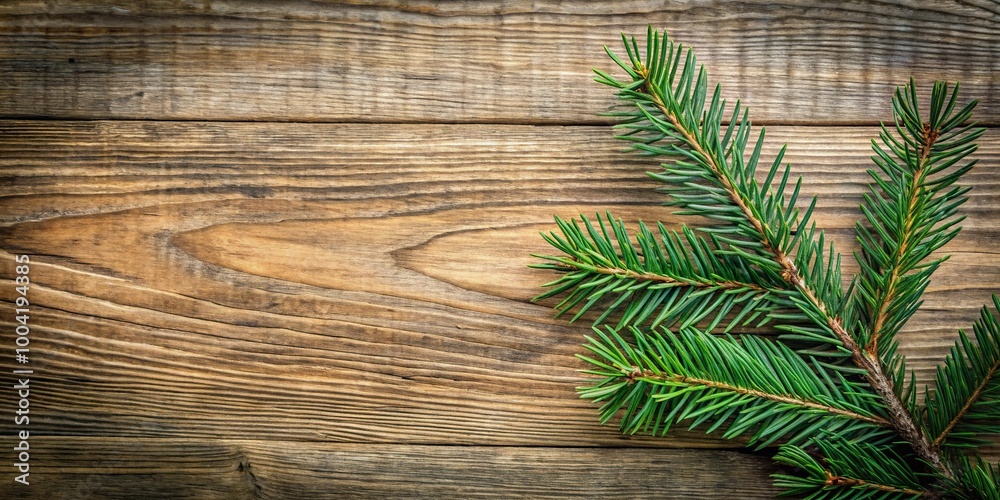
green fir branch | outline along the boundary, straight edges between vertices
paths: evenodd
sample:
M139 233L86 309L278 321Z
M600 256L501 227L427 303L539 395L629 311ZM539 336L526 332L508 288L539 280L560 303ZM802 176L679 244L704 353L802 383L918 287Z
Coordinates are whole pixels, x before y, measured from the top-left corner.
M601 377L594 384L578 389L582 397L604 402L601 412L601 422L607 422L622 409L621 430L629 434L639 432L666 433L673 423L687 421L691 429L708 423L707 433L725 427L724 438L749 436L749 443L763 447L785 437L792 443L807 443L822 428L860 439L880 441L889 435L890 422L884 417L875 395L866 384L817 372L815 360L809 363L782 343L745 335L741 343L730 337L717 337L694 328L686 328L675 334L668 330L646 333L634 328L629 330L633 342L628 342L610 327L606 332L598 329L585 346L595 357L580 356L594 367L586 372Z
M959 455L954 458L955 477L944 479L943 481L951 498L958 500L1000 500L1000 467L991 465L979 457L970 458L963 455Z
M805 325L783 325L795 338L814 339L847 354L882 400L899 435L914 446L920 456L944 474L948 471L895 388L895 380L884 372L880 359L864 350L857 333L849 331L839 315L844 304L840 276L840 258L831 245L827 253L822 231L818 233L808 220L815 204L814 198L801 218L795 206L802 182L798 178L789 197L784 194L790 178L790 167L781 168L782 152L773 162L763 183L757 181L756 170L763 144L763 132L759 136L748 158L744 152L750 136L750 122L738 103L728 125L722 126L725 102L717 85L709 102L707 76L703 66L696 71L695 56L649 28L644 61L634 38L626 40L627 64L608 50L613 60L630 76L629 81L619 81L599 71L597 81L617 88L619 99L633 104L632 114L622 113L628 133L637 148L651 154L675 160L662 166L666 172L652 175L667 185L663 190L672 196L670 204L683 208L682 213L710 217L730 224L714 231L727 246L722 252L744 258L764 272L775 273L799 293L788 296L800 314L787 318Z
M927 260L936 251L958 234L963 217L956 216L957 209L967 200L965 195L971 188L956 186L957 181L975 165L976 161L962 161L978 148L974 142L986 130L967 124L977 101L958 107L958 84L951 91L945 82L934 83L927 120L922 119L914 83L896 90L892 102L895 118L894 133L883 125L880 134L881 146L873 140L872 145L875 155L871 158L879 169L867 171L874 181L861 206L867 224L858 223L856 227L861 250L855 254L861 269L856 281L854 300L858 303L859 341L871 356L878 356L890 371L900 369L900 359L895 353L894 337L921 304L920 298L929 283L930 276L948 256Z
M808 452L805 448L791 444L782 445L774 458L777 462L800 469L801 474L774 473L775 485L784 489L783 496L798 496L807 500L853 500L863 498L891 500L917 498L922 496L936 497L936 493L924 487L910 464L912 457L903 457L894 448L861 442L854 442L828 432L823 438L816 440L815 447L820 457Z
M639 326L648 321L649 327L670 326L683 317L682 328L704 320L708 322L707 330L712 330L729 314L735 312L724 330L753 323L762 326L768 322L768 313L782 306L790 306L780 287L785 284L761 273L741 259L717 252L718 242L711 243L684 227L681 234L669 231L658 223L656 235L641 221L634 242L621 220L615 220L609 212L604 219L598 213L596 225L582 215L582 227L576 220L568 221L556 218L561 234L551 233L542 235L552 246L562 252L561 256L536 256L549 261L532 267L553 270L564 274L559 279L543 285L552 289L534 299L541 300L562 293L568 294L556 307L559 315L577 309L573 322L599 303L606 306L604 312L593 323L600 324L617 311L622 311L616 329L629 325Z
M944 364L937 369L936 389L926 395L926 432L933 437L932 444L937 448L947 448L958 449L973 448L986 443L981 436L1000 434L1000 379L997 375L1000 368L1000 321L994 313L984 307L973 327L975 342L971 341L964 332L960 332L960 339L952 348ZM994 308L1000 311L1000 298L995 293L992 297Z
M697 66L694 54L650 29L644 61L634 39L625 39L628 63L606 50L630 78L622 82L598 70L597 81L618 89L618 98L631 106L613 114L623 121L618 127L625 131L620 137L629 141L641 154L673 160L662 165L664 172L649 174L664 184L661 190L670 195L667 204L681 208L679 213L703 216L725 224L699 229L714 235L725 246L718 251L738 257L797 292L786 295L793 308L783 313L776 328L786 333L782 339L809 343L808 354L829 356L834 363L852 358L863 372L871 375L873 386L890 395L892 383L882 372L877 360L866 358L860 345L838 316L845 305L840 276L840 257L810 220L815 198L801 215L796 205L801 189L801 178L792 179L790 167L783 163L784 147L770 163L762 182L758 175L765 133L761 129L750 152L751 125L746 111L736 102L727 125L722 125L726 103L721 97L721 88L717 85L710 100L706 72ZM906 415L901 403L894 413L902 420ZM911 433L916 440L917 425L910 423Z
M790 167L783 163L784 147L772 161L763 182L758 182L757 173L763 146L764 132L760 132L749 155L746 150L752 132L747 111L736 102L727 126L722 125L726 103L721 97L721 86L716 86L709 101L707 73L697 65L693 54L650 29L645 62L641 58L636 40L626 41L629 63L623 62L609 50L611 56L631 77L631 81L619 81L599 71L597 81L617 88L619 99L632 104L631 110L618 113L626 133L619 137L628 139L640 152L674 160L663 164L664 172L649 174L664 184L662 190L670 196L667 204L681 209L678 213L708 217L728 224L701 229L717 235L726 246L725 252L745 258L763 271L771 272L802 291L803 299L831 314L839 308L842 296L838 257L810 223L815 198L801 216L796 205L801 190L801 178L792 179Z
M544 256L536 267L561 273L536 300L566 294L556 308L560 314L574 312L573 321L596 308L595 336L588 337L587 373L599 378L578 390L582 397L601 402L601 422L620 416L622 432L662 434L677 424L723 431L724 438L744 438L757 448L781 443L776 460L799 469L798 474L778 474L774 480L790 494L816 498L998 498L998 470L964 454L1000 428L1000 322L986 309L974 326L975 342L963 334L938 374L937 388L921 407L894 338L916 309L935 269L945 260L934 253L957 235L967 188L957 184L976 162L967 160L983 130L968 123L976 102L959 105L957 88L938 81L932 90L926 122L920 113L913 81L893 97L893 126L882 128L869 174L874 181L862 204L865 220L857 225L861 271L845 293L840 276L840 257L811 220L815 198L800 206L801 181L784 161L784 147L770 161L762 159L764 129L754 134L747 113L737 101L729 112L718 85L710 92L706 73L691 52L649 28L645 49L623 35L627 57L623 59L605 49L628 77L621 80L597 70L597 81L618 90L617 135L642 155L661 160L662 171L649 174L679 213L713 219L715 224L677 232L640 223L633 238L619 219L596 217L597 222L555 219L560 231L542 235L561 254ZM767 334L779 333L777 341L744 334L739 341L725 333L738 326L769 327ZM721 326L725 337L711 335ZM617 320L599 329L614 314Z

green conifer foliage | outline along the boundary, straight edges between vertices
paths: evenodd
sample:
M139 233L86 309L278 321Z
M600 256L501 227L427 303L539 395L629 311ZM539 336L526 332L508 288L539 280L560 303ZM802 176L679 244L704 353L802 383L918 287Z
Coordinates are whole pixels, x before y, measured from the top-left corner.
M812 499L917 498L1000 499L1000 469L981 460L975 449L1000 431L1000 297L982 311L969 336L964 331L937 373L936 388L920 402L894 338L919 306L933 273L947 258L936 253L961 230L959 209L969 189L959 182L976 162L969 159L983 130L970 122L975 102L961 103L958 84L934 83L926 116L922 116L914 81L898 89L892 99L893 122L883 126L873 145L871 184L860 207L864 217L857 224L859 273L844 290L839 255L811 220L816 201L800 199L801 181L783 161L784 147L773 159L762 158L765 130L755 131L739 101L728 110L719 86L709 87L707 74L690 51L650 28L644 47L623 35L626 58L607 52L625 74L620 79L597 70L597 81L617 89L616 130L637 152L661 163L661 170L650 174L677 212L715 220L705 227L638 226L633 232L611 215L557 221L557 230L542 236L560 253L541 257L536 267L559 273L537 301L559 295L558 314L571 313L573 321L595 310L594 332L585 345L592 383L578 389L581 396L601 403L600 421L619 420L622 432L663 435L674 425L722 432L724 438L739 438L756 448L776 447L775 460L788 467L773 479L788 494ZM762 334L730 335L734 327Z

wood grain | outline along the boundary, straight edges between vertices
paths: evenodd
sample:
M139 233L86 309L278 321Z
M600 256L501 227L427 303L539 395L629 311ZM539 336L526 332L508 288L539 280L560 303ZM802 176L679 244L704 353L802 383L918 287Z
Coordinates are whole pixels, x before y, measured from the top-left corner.
M746 498L767 498L777 491L757 477L776 470L766 457L726 451L648 450L622 448L567 448L547 449L515 447L361 445L244 440L226 440L39 438L37 459L47 464L30 487L39 498L55 499L180 498L219 499L349 498L564 498L569 497L680 498L715 498L739 494ZM10 499L18 491L6 482L0 483L0 493ZM99 456L92 453L97 446L104 451Z
M314 125L306 124L0 121L0 170L8 174L0 204L0 274L12 274L12 253L32 254L33 336L39 344L35 430L44 435L190 439L255 439L359 443L566 446L733 447L737 444L682 431L667 439L621 438L613 427L598 427L594 407L573 395L582 365L573 358L588 326L551 319L550 304L527 303L551 275L527 268L531 254L548 251L537 232L554 228L549 218L610 209L627 220L662 220L671 227L683 222L661 206L643 159L622 155L604 127ZM965 178L972 187L963 234L950 246L954 258L935 275L924 307L900 336L903 349L924 383L956 337L1000 286L999 233L994 221L1000 202L1000 134L990 129L978 154L982 164ZM788 158L805 179L804 192L821 194L816 218L848 256L854 248L851 232L864 182L871 128L770 127L770 155L780 143L790 143ZM12 405L10 391L0 393L0 404Z
M575 355L589 326L552 318L552 302L528 302L552 276L526 266L548 250L537 233L554 229L551 217L610 210L628 222L701 223L669 214L644 172L658 167L622 153L599 114L612 103L610 90L592 82L591 68L613 69L601 45L619 46L618 32L642 34L649 23L692 46L728 99L743 98L755 122L770 124L767 157L784 141L807 193L821 196L816 218L847 257L856 247L853 234L876 122L890 118L890 91L913 75L926 90L933 79L960 80L964 96L981 100L976 117L983 124L1000 124L1000 7L987 0L828 2L809 0L711 2L510 0L501 2L326 0L51 1L21 0L0 3L0 279L9 284L15 254L31 254L31 425L32 487L24 489L0 477L0 498L132 498L663 497L669 498L772 497L770 449L755 455L717 437L675 429L669 438L623 437L573 392L585 380ZM982 140L963 232L947 249L953 258L935 274L923 308L900 335L903 350L923 385L956 337L1000 286L1000 129L990 129ZM0 345L12 345L12 317L0 313ZM1 419L0 446L13 446L14 425ZM0 408L15 407L14 391L0 391ZM0 301L10 307L14 287L0 285ZM984 450L996 462L1000 445ZM16 368L4 354L0 370ZM845 276L857 269L848 257Z
M94 0L85 2L5 1L0 15L0 117L24 117L212 120L593 124L609 104L610 91L592 82L591 68L613 69L601 46L619 47L618 33L644 34L647 23L668 30L676 39L692 47L730 99L743 98L758 122L870 124L890 118L889 95L912 76L928 86L936 78L962 82L967 96L979 98L983 123L1000 124L1000 10L991 1L859 2L786 1L600 2L517 1L493 2L272 2L252 1L126 2Z

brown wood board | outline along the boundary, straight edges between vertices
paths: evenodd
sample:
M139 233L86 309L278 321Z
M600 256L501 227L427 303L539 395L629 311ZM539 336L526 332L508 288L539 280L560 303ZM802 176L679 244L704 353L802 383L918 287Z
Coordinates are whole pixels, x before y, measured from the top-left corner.
M875 123L889 118L889 95L912 76L925 85L936 79L961 81L969 94L982 100L981 117L996 125L1000 107L1000 8L990 1L858 2L781 1L709 2L608 1L596 2L266 2L260 1L104 2L16 2L0 8L0 116L198 120L546 123L594 123L608 106L609 90L592 82L592 67L610 71L615 65L603 54L602 46L620 47L619 33L644 34L647 24L667 29L677 40L694 49L728 99L741 98L753 107L753 120L775 123Z
M172 439L133 439L49 438L38 440L39 456L48 466L38 474L38 491L48 498L110 498L137 497L219 499L350 498L442 498L446 497L475 498L519 497L552 498L613 496L635 498L717 498L721 495L740 495L754 498L771 497L776 491L769 483L757 481L759 474L776 471L766 457L728 451L654 450L623 448L566 448L370 445L266 441L251 439L215 441ZM106 450L106 454L92 456L95 446Z
M981 100L976 116L982 124L1000 125L1000 9L992 2L509 2L92 2L13 2L0 5L0 270L4 311L12 310L14 255L31 255L32 486L24 488L0 477L0 498L170 498L508 497L770 497L771 450L748 454L740 443L677 428L666 438L619 435L615 423L599 426L596 406L578 398L573 388L585 382L577 355L593 314L574 324L553 317L554 300L529 303L552 274L526 267L549 250L538 233L555 229L551 218L610 211L627 222L706 223L671 214L646 173L659 166L622 150L599 113L613 104L610 90L592 82L591 67L613 70L600 45L618 46L620 30L641 35L649 22L693 46L728 99L743 98L755 123L767 123L767 158L784 142L795 174L804 176L804 194L820 196L815 218L845 257L845 278L856 272L854 231L877 123L890 117L890 91L913 75L926 91L932 79L961 80L964 96ZM922 385L932 382L934 367L999 286L1000 131L994 127L982 138L978 165L963 181L972 187L961 234L944 251L953 257L935 274L921 310L900 335L901 348ZM0 310L3 346L13 346L14 319ZM0 420L0 446L13 448L15 426ZM14 409L17 393L0 390L0 407ZM0 370L19 368L4 354Z

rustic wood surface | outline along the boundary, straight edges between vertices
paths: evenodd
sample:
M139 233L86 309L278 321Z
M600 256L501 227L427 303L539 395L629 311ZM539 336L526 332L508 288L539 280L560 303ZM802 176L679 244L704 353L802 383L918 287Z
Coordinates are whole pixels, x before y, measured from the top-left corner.
M876 123L889 117L890 89L908 78L962 80L964 95L980 99L979 122L1000 126L1000 7L990 2L861 3L529 2L324 3L320 2L10 2L0 6L0 252L1 368L11 373L15 254L31 255L31 487L16 485L13 466L0 467L0 498L580 497L771 497L769 457L697 432L678 431L668 438L626 437L596 422L595 406L576 398L579 345L589 326L552 318L551 303L529 303L550 275L526 267L548 249L537 233L553 229L552 217L608 210L625 219L680 224L642 173L657 166L625 154L597 114L611 103L610 91L590 82L589 67L610 68L599 47L652 22L693 46L729 96L744 98L757 122L768 123L769 153L782 144L807 193L820 196L816 219L847 256L856 248L852 236ZM922 309L901 334L902 347L922 384L992 292L1000 291L1000 129L990 129L981 142L962 234L947 248L952 258L935 276ZM16 428L7 416L0 422L0 446L12 450ZM18 403L14 390L0 390L0 406L9 416Z
M342 444L294 441L230 440L151 440L70 438L46 439L39 441L39 458L48 465L39 475L38 491L53 497L87 498L100 491L101 497L145 498L152 497L224 499L289 498L292 491L298 498L411 498L489 498L523 496L539 498L592 497L641 498L667 495L682 498L715 498L720 491L736 491L730 483L733 477L745 477L775 470L767 457L731 451L649 450L630 448L560 448ZM769 496L775 491L765 482L742 485L741 492L753 496ZM690 463L705 463L709 459L714 466L694 469ZM92 457L95 446L103 450L102 456ZM677 470L687 471L679 478Z
M644 34L646 24L661 26L696 52L730 97L741 97L753 106L755 121L788 122L878 123L892 89L912 76L921 81L958 80L983 101L981 116L994 124L1000 123L1000 44L996 43L1000 8L991 0L835 2L803 1L688 2L630 1L571 2L520 0L497 2L321 2L215 1L211 0L122 2L113 0L90 0L82 2L19 1L0 6L4 37L0 68L6 82L0 89L4 115L51 117L300 121L569 123L590 122L607 103L607 93L591 84L591 68L613 68L600 47L619 45L618 33Z

